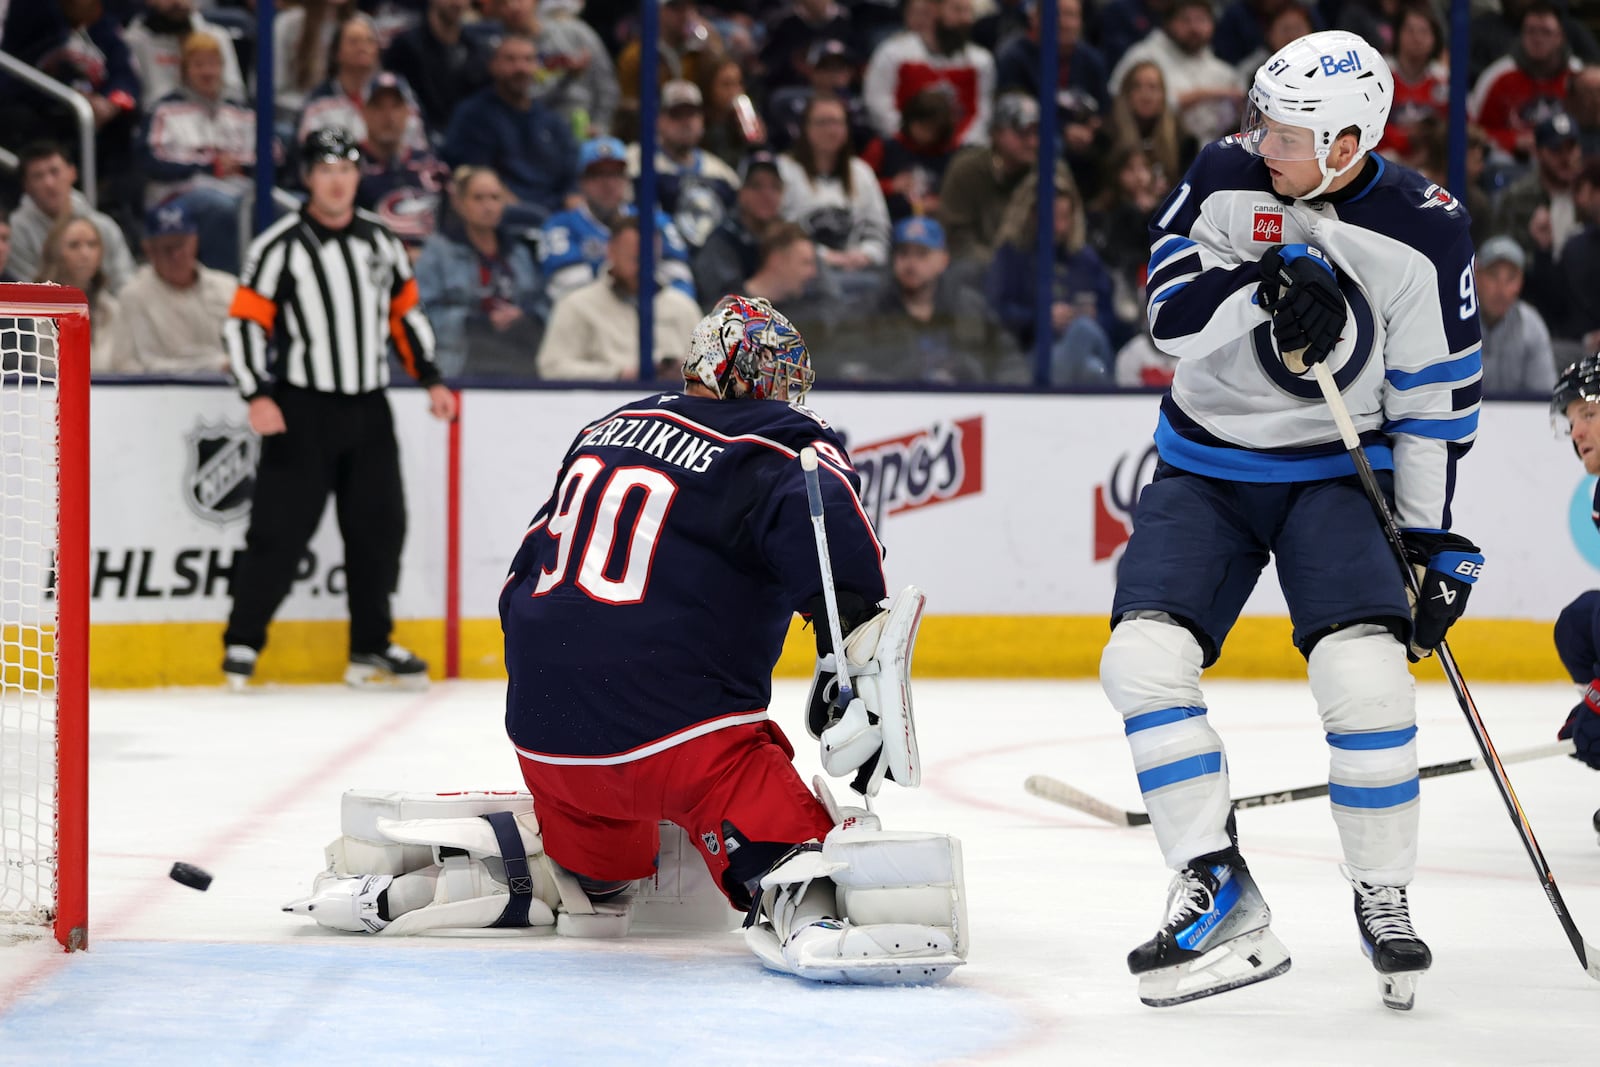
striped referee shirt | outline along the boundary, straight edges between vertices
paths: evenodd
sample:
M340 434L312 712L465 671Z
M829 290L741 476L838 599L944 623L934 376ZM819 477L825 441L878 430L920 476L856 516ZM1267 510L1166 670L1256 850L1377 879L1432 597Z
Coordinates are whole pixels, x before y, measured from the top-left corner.
M417 284L402 244L376 216L358 209L349 225L339 230L326 228L305 212L283 217L252 241L223 332L235 379L246 400L269 393L274 381L325 393L355 395L382 389L388 384L387 342L391 340L405 369L425 386L442 381L433 359L434 335L419 300Z

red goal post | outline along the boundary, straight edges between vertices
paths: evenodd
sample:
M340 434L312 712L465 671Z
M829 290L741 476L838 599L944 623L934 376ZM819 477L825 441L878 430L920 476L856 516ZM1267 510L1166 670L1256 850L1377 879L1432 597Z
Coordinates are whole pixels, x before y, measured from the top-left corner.
M67 951L87 947L87 914L89 542L89 399L90 313L84 294L73 288L43 284L0 284L0 941L40 935L48 928Z

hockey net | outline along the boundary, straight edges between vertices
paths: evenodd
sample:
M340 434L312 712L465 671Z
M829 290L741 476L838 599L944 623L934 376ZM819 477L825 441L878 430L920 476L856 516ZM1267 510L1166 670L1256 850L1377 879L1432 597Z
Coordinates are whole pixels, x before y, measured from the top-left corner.
M86 945L87 850L88 418L89 315L82 292L60 286L0 284L0 943L51 934L69 951Z

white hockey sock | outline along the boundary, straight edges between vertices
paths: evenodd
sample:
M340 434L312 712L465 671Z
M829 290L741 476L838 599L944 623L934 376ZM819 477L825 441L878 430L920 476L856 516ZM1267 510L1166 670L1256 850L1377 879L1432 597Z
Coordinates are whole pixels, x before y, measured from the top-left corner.
M1329 779L1331 808L1346 860L1362 880L1381 885L1406 885L1415 869L1420 801L1413 686L1402 645L1384 628L1375 624L1357 624L1322 638L1308 659L1308 675L1325 729L1330 752Z
M1209 725L1203 708L1167 708L1127 718L1125 725L1140 785L1165 862L1176 870L1195 857L1228 848L1232 844L1225 827L1230 809L1230 788L1225 752L1220 738Z

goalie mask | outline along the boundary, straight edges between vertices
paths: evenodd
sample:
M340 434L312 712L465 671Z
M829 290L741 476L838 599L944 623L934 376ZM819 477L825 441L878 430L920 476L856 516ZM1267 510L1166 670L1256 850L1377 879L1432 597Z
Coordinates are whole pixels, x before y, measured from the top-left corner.
M814 380L806 345L791 322L763 298L728 295L695 327L683 373L686 381L701 383L722 398L765 399L802 403Z
M1336 177L1357 165L1382 139L1394 96L1393 76L1382 55L1360 36L1344 31L1326 31L1305 35L1282 48L1257 70L1248 97L1248 105L1238 140L1247 151L1259 157L1287 162L1317 160L1324 181L1303 199L1318 197ZM1358 135L1358 151L1344 167L1330 171L1326 160L1342 132L1354 128Z

